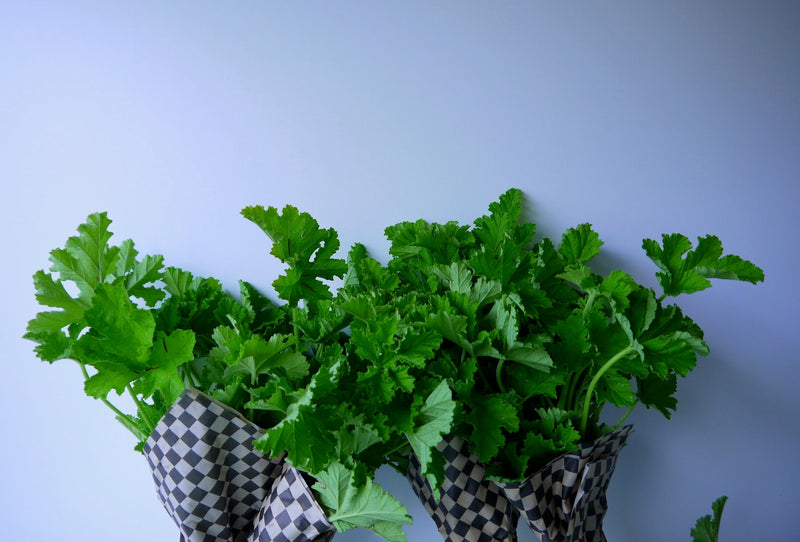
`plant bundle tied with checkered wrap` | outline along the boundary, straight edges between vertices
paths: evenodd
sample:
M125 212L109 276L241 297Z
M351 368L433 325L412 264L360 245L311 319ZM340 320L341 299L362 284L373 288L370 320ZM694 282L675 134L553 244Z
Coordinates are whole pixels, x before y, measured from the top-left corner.
M180 542L328 542L336 532L300 473L281 458L269 458L254 450L251 443L262 434L260 429L220 403L193 388L187 388L157 425L143 448L151 469L160 500L180 529Z
M542 469L530 477L520 482L497 482L504 494L543 542L606 542L601 526L607 507L606 494L618 455L632 430L632 426L624 426L582 446L575 452L564 454L549 463Z
M469 453L465 442L456 436L444 439L438 448L445 458L445 478L437 498L426 479L419 474L419 462L412 456L407 476L413 489L434 521L446 542L516 542L517 521L523 517L541 542L606 542L601 526L607 508L606 493L619 453L633 428L626 425L582 446L579 450L559 456L530 477L517 482L497 481L486 477L484 468L475 456Z

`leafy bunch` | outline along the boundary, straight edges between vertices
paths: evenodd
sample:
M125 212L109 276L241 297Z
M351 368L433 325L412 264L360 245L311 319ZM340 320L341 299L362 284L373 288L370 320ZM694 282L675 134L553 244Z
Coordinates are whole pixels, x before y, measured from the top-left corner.
M442 474L430 466L435 446L450 429L455 403L445 380L424 378L426 361L432 358L441 339L423 328L405 325L397 312L386 311L382 303L363 297L351 296L344 287L334 295L326 282L339 277L349 286L362 280L364 265L369 265L365 252L355 247L347 261L333 257L340 245L335 230L321 229L311 216L287 205L281 213L276 209L257 206L245 208L242 214L263 230L274 243L271 252L288 267L272 284L290 315L294 353L304 356L313 369L311 379L299 386L287 380L276 380L253 392L257 397L246 404L246 409L278 411L280 417L253 446L271 456L285 452L289 461L318 480L314 487L329 510L329 516L340 531L355 526L367 527L390 540L404 540L401 525L410 521L401 505L371 481L377 469L388 463L396 465L406 460L412 448L424 461L423 471L439 484Z
M195 277L190 273L174 267L164 267L161 255L140 257L130 238L119 245L111 245L110 220L105 213L94 213L78 229L78 235L69 238L64 247L50 251L50 271L40 270L33 275L37 302L53 310L39 312L28 324L25 337L37 343L35 350L40 359L50 362L68 358L77 361L85 377L85 392L109 406L117 414L117 419L137 437L140 448L161 417L183 390L187 381L194 381L193 362L207 353L211 343L211 331L230 314L247 312L215 280ZM117 394L129 393L136 406L136 414L125 414L108 399L112 390Z
M135 434L140 450L160 418L188 385L196 388L233 408L265 431L254 445L269 456L281 455L312 479L314 491L338 530L363 526L392 541L405 541L402 525L412 522L403 505L372 481L376 470L386 463L404 460L412 448L430 465L434 447L449 430L455 405L446 382L429 380L415 386L413 372L420 372L438 345L429 332L405 327L396 314L377 315L368 304L332 294L328 282L344 275L353 264L333 257L340 245L333 229L321 229L313 218L289 205L280 213L275 208L248 207L241 212L273 240L272 253L288 267L272 284L284 304L273 303L249 283L241 280L238 300L224 291L216 279L195 277L187 271L163 266L163 256L139 257L130 239L117 246L111 244L110 221L105 213L93 213L64 247L52 251L50 272L38 271L34 277L37 301L53 310L43 311L30 321L25 337L37 343L36 352L41 359L51 362L62 359L77 360L85 376L85 392L112 407L119 421ZM130 394L136 405L136 414L123 413L110 399L110 392Z
M522 192L512 188L489 206L490 213L477 219L472 226L449 223L403 222L386 229L392 257L384 267L374 260L361 265L366 278L346 286L353 298L372 297L386 303L380 311L399 314L404 325L432 333L442 341L426 368L426 378L447 380L457 403L453 425L454 432L464 438L493 477L516 480L529 476L549 460L610 429L600 423L600 413L607 403L632 410L638 403L657 410L669 418L676 405L677 378L685 376L696 364L697 356L709 353L701 330L676 304L665 304L666 297L707 289L711 277L757 282L763 280L763 271L735 255L723 256L721 243L713 235L700 238L696 248L680 234L664 235L661 244L649 239L642 242L647 255L657 264L661 294L638 283L622 269L601 276L588 266L599 253L602 242L588 223L566 230L558 244L547 238L535 240L535 225L521 220Z

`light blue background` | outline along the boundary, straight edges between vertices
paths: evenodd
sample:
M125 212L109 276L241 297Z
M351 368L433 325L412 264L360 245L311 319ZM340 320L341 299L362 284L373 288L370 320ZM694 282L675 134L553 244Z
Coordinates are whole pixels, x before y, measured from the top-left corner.
M142 253L164 253L168 263L219 278L232 289L242 277L268 290L280 269L268 253L268 240L238 213L247 204L296 205L339 231L344 248L360 240L380 259L387 255L383 227L405 219L473 221L505 188L521 187L541 233L552 237L581 222L591 222L605 242L601 271L620 266L652 285L654 268L640 248L642 238L673 232L720 235L727 249L763 266L768 280L761 285L721 283L680 303L705 330L713 352L680 385L678 410L671 421L644 409L631 416L637 429L623 453L610 489L606 531L610 542L670 542L689 539L689 529L717 496L729 495L722 533L725 542L798 540L800 483L800 372L797 347L800 231L796 217L800 193L800 10L796 2L519 2L4 2L0 3L0 153L3 308L0 329L3 350L0 539L11 541L176 541L178 532L158 502L145 462L131 450L132 439L103 406L82 395L80 370L68 361L51 366L38 361L20 335L36 311L31 276L92 211L108 210L118 242L131 236ZM441 539L401 477L382 471L380 480L406 503L418 521L407 530L411 542ZM362 530L338 536L343 542L378 540Z

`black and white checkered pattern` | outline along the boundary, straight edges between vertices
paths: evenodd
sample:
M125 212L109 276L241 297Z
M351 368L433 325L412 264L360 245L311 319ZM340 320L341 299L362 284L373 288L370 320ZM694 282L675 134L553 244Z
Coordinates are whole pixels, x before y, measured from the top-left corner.
M528 479L518 482L497 482L484 478L485 470L468 451L465 442L457 437L447 437L438 447L446 459L445 479L441 489L441 498L436 501L427 481L420 474L420 464L412 453L407 477L413 489L436 524L445 542L491 542L495 541L516 542L516 524L522 515L542 542L606 542L601 523L607 509L606 493L618 455L633 427L626 426L607 434L593 442L583 445L577 452L565 454L554 460Z
M505 494L526 520L529 525L541 538L542 542L606 542L602 529L602 521L607 509L606 492L615 467L618 455L632 430L632 426L625 426L603 436L593 442L582 446L577 452L565 454L551 462L543 469L524 481L511 483L499 483Z
M259 512L256 528L248 541L257 542L292 542L301 541L330 542L335 533L300 473L288 463L284 463L282 476L273 484L269 499L265 501ZM274 506L278 502L282 506Z
M420 475L420 463L412 453L407 476L412 488L434 521L445 542L516 542L516 528L519 514L497 485L484 477L485 471L474 455L469 454L464 440L452 436L444 439L437 448L445 457L445 477L441 489L440 498L437 502L427 480Z
M252 444L262 433L258 428L228 408L195 389L188 388L159 422L143 448L150 467L160 500L179 528L182 542L319 542L329 540L335 532L299 472L280 458L271 459L254 450Z

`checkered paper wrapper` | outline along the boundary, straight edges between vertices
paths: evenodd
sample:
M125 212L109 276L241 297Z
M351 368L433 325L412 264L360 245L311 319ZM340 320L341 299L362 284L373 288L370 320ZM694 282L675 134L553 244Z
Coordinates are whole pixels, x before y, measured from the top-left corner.
M445 477L440 490L440 499L436 499L427 480L420 473L420 464L415 455L411 455L407 476L412 488L435 523L445 542L516 542L516 532L518 513L499 486L485 478L485 470L476 457L468 452L466 442L458 437L448 436L436 448L443 454L445 461Z
M242 418L239 414L195 389L188 387L157 425L145 444L144 451L155 482L158 496L167 511L180 528L180 542L328 542L334 537L335 531L300 473L281 458L269 458L255 450L251 443L263 434L259 428Z
M464 441L456 437L447 437L438 447L446 461L445 480L441 489L441 498L436 501L427 481L419 474L419 462L412 456L407 476L413 489L436 524L445 542L490 542L495 541L516 542L516 525L521 516L541 542L606 542L602 529L602 521L607 509L606 493L619 453L632 430L632 426L625 426L582 446L578 451L560 456L531 477L519 482L498 482L484 477L485 472L474 455L469 454Z
M521 482L499 483L504 493L543 542L607 542L601 526L607 509L606 494L619 454L632 430L632 426L625 426L609 433L590 443L582 445L578 451L565 454L552 461L536 474Z

